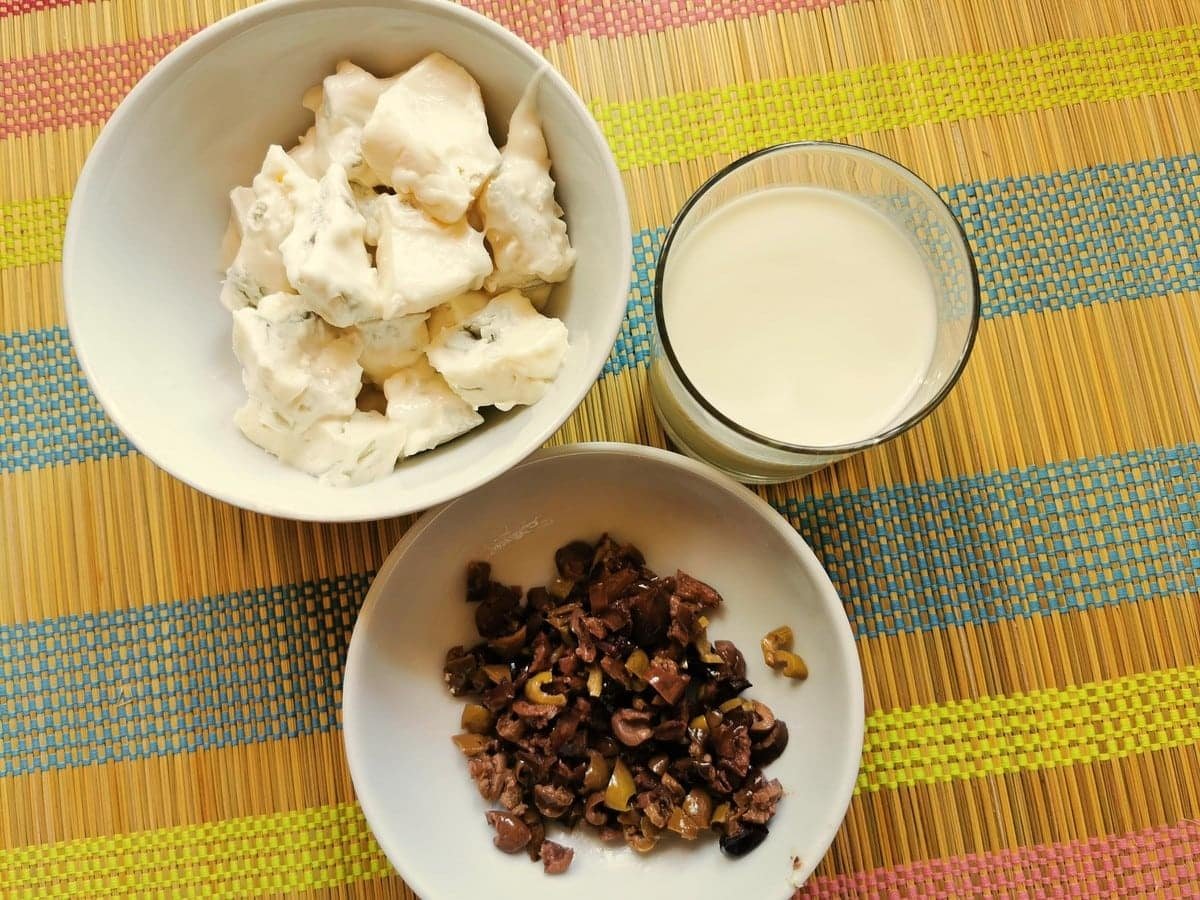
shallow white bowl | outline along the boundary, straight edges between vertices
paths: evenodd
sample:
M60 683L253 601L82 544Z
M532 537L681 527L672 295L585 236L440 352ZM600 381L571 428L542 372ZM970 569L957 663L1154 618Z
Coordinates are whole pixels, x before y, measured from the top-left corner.
M92 150L76 188L66 231L63 277L70 332L87 379L107 413L135 446L170 474L219 499L263 513L319 521L369 520L416 511L459 495L500 474L541 445L577 407L601 370L625 313L631 258L628 214L622 184L606 142L586 108L561 76L550 69L540 83L540 109L578 262L571 280L556 289L548 311L566 322L574 348L551 391L537 405L489 417L488 424L445 447L411 458L381 482L357 488L331 488L283 464L242 437L231 417L245 397L232 347L230 315L218 304L220 247L229 214L228 191L252 179L270 142L292 144L311 118L299 98L346 57L382 75L399 71L435 49L465 64L481 84L495 139L503 140L510 112L533 73L547 64L531 47L484 17L442 0L275 0L231 16L186 41L153 69L117 109Z
M859 767L864 723L862 678L850 628L834 588L811 550L777 513L750 491L699 463L665 451L619 444L587 444L542 452L480 490L427 513L394 549L370 589L349 646L343 693L344 736L351 774L363 810L384 852L418 894L428 898L515 897L536 900L566 890L574 900L608 900L621 897L782 899L813 870L829 846L847 808ZM523 854L508 856L493 848L486 809L450 736L458 731L462 702L449 694L441 677L445 649L476 642L472 607L463 600L466 562L489 559L499 580L528 587L553 578L553 550L572 539L596 540L604 530L640 547L655 571L683 570L716 586L726 602L713 618L711 637L731 639L743 650L753 686L747 695L763 700L790 726L790 747L765 771L783 783L786 793L765 843L740 861L724 858L713 839L690 844L670 839L647 855L602 844L586 828L549 835L575 848L576 858L565 877L548 877ZM787 623L812 675L797 683L767 670L757 646L764 633Z

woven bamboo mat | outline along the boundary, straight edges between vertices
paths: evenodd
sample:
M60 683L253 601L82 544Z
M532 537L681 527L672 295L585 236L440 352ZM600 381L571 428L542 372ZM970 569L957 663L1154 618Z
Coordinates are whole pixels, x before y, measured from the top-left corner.
M782 139L839 138L894 156L938 188L968 229L982 274L985 316L972 364L946 405L905 438L801 482L763 492L817 549L845 601L864 667L869 719L861 777L845 826L803 896L1200 896L1200 111L1200 6L1193 0L1011 0L1007 4L956 0L559 0L556 11L535 0L473 0L480 9L534 43L577 86L610 139L630 193L636 251L627 324L602 380L556 440L607 439L661 443L645 391L646 319L656 248L673 213L700 180L739 153ZM0 895L11 896L259 895L411 896L373 844L354 801L339 738L340 670L350 627L372 572L410 522L323 528L261 518L213 502L158 472L119 436L87 389L65 334L58 263L72 184L101 123L145 70L181 39L236 7L238 0L0 1L0 746Z

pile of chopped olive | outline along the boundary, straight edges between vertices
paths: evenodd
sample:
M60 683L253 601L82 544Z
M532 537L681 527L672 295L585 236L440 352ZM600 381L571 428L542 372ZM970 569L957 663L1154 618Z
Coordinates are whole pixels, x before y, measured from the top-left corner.
M740 697L749 686L744 657L730 641L708 642L706 614L723 601L712 587L682 572L661 578L647 568L642 553L605 535L595 546L576 540L555 552L556 580L527 592L494 582L488 563L472 562L467 571L467 600L476 604L475 623L483 641L468 649L458 646L447 652L443 675L453 695L472 698L461 714L464 732L454 737L483 798L504 808L487 813L499 849L512 853L525 850L551 874L567 870L573 851L545 838L545 820L555 820L570 828L585 821L605 840L624 839L634 850L649 851L668 830L690 841L709 831L719 835L722 851L736 858L761 844L783 791L778 781L766 778L760 770L785 751L789 730L763 703Z

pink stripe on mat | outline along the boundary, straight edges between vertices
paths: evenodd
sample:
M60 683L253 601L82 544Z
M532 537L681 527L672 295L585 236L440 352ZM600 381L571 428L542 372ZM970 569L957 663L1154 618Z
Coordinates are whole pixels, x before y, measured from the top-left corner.
M0 62L0 137L44 131L67 126L101 124L143 75L164 55L189 36L190 32L178 32L144 39L9 61Z
M465 5L501 23L533 45L541 47L570 35L614 37L648 33L686 25L734 19L763 14L822 8L842 4L851 0L703 0L561 0L556 11L542 0L463 0ZM97 0L0 0L0 18L92 2Z
M0 0L0 18L26 14L71 5L81 5L86 2L95 2L95 0Z
M560 5L567 33L595 37L618 37L652 33L690 25L747 18L753 16L825 8L842 5L853 0L706 0L596 0L573 2L565 0Z
M192 32L184 31L137 40L0 62L0 138L69 126L103 124L121 100L152 65ZM565 0L557 11L540 0L466 0L466 5L494 19L535 46L543 48L572 34L613 37L646 33L703 22L733 19L759 14L831 7L851 0L715 0L709 4L689 0ZM0 17L71 4L77 0L0 0Z
M39 132L65 126L102 124L129 90L153 64L191 33L185 31L119 43L0 62L0 137ZM759 14L831 7L851 0L714 0L710 3L677 0L565 0L556 11L541 0L466 0L466 5L495 20L537 47L544 48L573 34L597 37L628 36L705 22L734 19ZM0 17L73 4L76 0L0 0Z
M1200 897L1200 821L1187 821L1128 834L918 862L866 872L813 878L792 898L890 897L895 898L954 898L1010 896L1044 898L1122 897L1127 898L1147 896Z

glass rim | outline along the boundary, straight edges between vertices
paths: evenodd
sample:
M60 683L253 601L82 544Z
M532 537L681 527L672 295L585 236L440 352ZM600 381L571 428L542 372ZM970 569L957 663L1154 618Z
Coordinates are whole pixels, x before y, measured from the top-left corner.
M694 191L675 216L664 239L657 259L653 291L653 310L659 340L675 374L691 397L710 415L742 437L773 449L808 456L846 455L879 445L911 429L938 407L959 380L973 349L981 316L980 286L975 258L962 225L942 197L925 181L905 166L883 154L850 144L832 141L796 141L775 144L739 157L716 172ZM839 445L812 446L792 443L770 437L740 424L719 410L701 394L684 371L671 344L663 307L663 287L669 252L682 224L695 206L710 190L743 166L765 156L794 149L822 149L857 157L890 170L929 198L946 212L954 226L960 246L966 258L970 275L971 312L967 335L958 359L943 385L931 398L910 416L865 440Z

